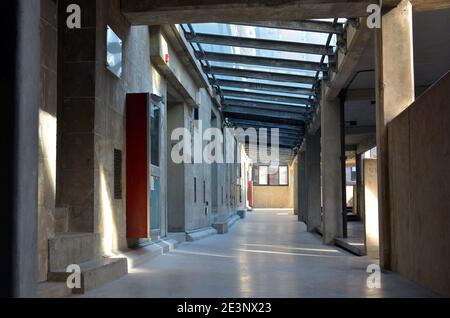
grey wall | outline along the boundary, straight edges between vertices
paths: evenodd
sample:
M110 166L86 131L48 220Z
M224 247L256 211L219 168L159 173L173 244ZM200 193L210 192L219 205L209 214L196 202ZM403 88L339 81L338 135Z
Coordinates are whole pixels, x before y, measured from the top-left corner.
M450 140L448 136L450 125L450 98L447 91L450 86L450 72L390 123L388 127L389 143L389 189L391 216L391 265L392 269L421 284L445 296L450 297L450 182Z

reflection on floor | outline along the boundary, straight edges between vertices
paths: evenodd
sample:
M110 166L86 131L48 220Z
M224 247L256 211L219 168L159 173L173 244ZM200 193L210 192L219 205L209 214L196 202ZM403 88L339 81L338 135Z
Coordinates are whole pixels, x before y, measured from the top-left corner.
M283 297L292 298L315 297L419 297L436 296L431 292L422 288L395 273L381 273L381 289L371 289L367 288L367 267L374 262L366 257L358 257L336 247L322 245L319 235L306 232L305 225L296 221L297 217L284 211L255 211L248 213L247 219L240 221L225 235L217 235L192 243L183 243L177 250L152 260L138 267L125 277L88 293L83 297L179 297L228 298L232 297L273 298Z

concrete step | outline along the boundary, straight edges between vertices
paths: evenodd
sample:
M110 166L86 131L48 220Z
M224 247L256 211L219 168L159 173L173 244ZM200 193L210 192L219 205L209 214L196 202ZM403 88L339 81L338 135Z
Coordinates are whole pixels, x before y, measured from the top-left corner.
M88 291L96 288L102 285L126 275L128 273L127 266L127 258L103 258L93 260L79 264L81 271L81 289L73 289L73 293L78 294L82 294ZM65 283L72 273L67 273L65 267L58 270L52 270L48 275L48 282L60 282Z
M68 297L72 294L72 290L68 288L66 283L64 282L44 282L38 284L38 297L41 298L64 298Z
M186 233L186 241L191 242L199 240L207 237L212 235L216 235L218 233L217 230L211 227L207 228L189 232Z
M236 215L231 216L228 220L228 228L230 229L235 223L241 219L240 216Z
M129 250L122 255L127 258L128 262L128 270L132 269L151 260L156 257L169 252L174 249L185 240L185 235L183 232L183 239L179 241L171 238L164 239L154 243L138 248Z
M100 254L98 249L99 245L99 235L92 233L59 233L53 238L49 239L49 271L55 271L62 268L67 268L67 265L84 263L90 260L99 258Z
M353 243L349 241L346 239L341 238L337 238L336 240L335 238L335 245L344 249L350 252L355 255L360 256L365 256L365 247L359 243Z

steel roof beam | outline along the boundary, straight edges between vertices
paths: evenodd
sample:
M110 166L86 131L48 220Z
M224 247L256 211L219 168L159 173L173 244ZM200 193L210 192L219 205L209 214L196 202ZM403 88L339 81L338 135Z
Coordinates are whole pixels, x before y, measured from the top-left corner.
M257 71L245 69L240 69L221 67L216 67L214 66L210 68L203 67L205 73L210 74L227 76L249 78L267 80L272 81L307 84L311 85L315 83L315 77L309 76L295 75L280 73Z
M258 27L271 28L300 31L312 32L325 33L342 34L344 31L343 25L341 24L334 25L332 22L321 21L305 20L299 21L274 21L252 22L241 22L233 23L231 24L254 26Z
M198 51L194 53L198 59L221 62L263 66L272 67L294 69L308 70L317 71L326 71L328 67L319 63L306 61L297 60L281 59L264 57L233 54L222 53L208 52L200 52Z
M223 103L224 106L233 106L259 110L266 110L283 111L301 114L305 114L309 111L305 107L279 104L247 101L235 99L225 99Z
M290 52L323 55L333 55L333 48L322 45L305 43L282 41L262 39L251 38L222 35L218 35L186 32L185 37L187 41L195 43L203 43L207 44L240 47L271 50Z
M225 98L229 97L238 98L242 98L256 100L261 100L268 101L276 103L284 103L302 105L309 105L314 103L314 101L308 98L294 97L277 95L267 94L263 94L248 92L230 90L226 89L222 89L222 92Z
M210 80L212 85L217 85L225 87L231 87L236 88L257 90L268 91L283 93L293 94L308 95L315 95L315 92L311 89L288 86L265 84L250 82L218 79L216 80Z

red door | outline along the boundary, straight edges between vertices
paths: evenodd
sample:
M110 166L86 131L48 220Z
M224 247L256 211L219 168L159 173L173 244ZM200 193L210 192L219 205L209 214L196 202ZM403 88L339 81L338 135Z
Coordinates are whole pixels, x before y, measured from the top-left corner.
M149 195L148 191L149 177L148 143L149 133L149 93L143 93L141 94L128 94L126 100L126 167L127 171L126 176L126 211L127 237L132 238L149 238Z

